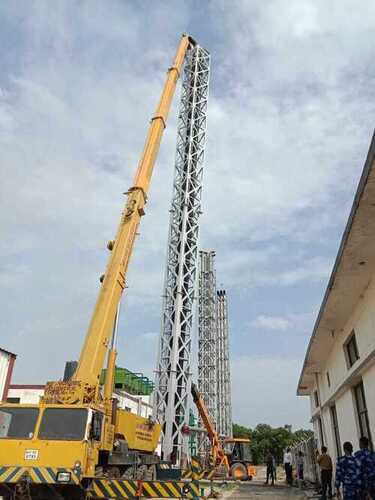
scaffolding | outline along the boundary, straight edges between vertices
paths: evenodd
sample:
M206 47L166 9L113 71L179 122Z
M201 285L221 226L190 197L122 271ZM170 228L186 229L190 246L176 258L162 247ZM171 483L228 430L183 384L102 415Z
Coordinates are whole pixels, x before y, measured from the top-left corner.
M228 317L228 307L226 290L218 290L217 293L217 378L217 431L220 436L232 437L232 417L231 394L230 365L229 354L229 340Z
M217 391L217 367L218 369L217 356L218 352L217 345L216 297L216 284L215 251L200 251L200 255L198 287L198 389L202 397L215 428L217 424L217 412L218 408ZM199 436L198 448L201 454L205 455L210 446L208 438L203 434ZM199 419L199 427L203 427L203 422Z
M197 248L201 202L202 180L206 127L210 57L208 52L198 45L190 45L187 54L182 79L182 90L178 123L177 147L175 165L175 174L171 207L166 269L163 298L162 320L155 380L154 417L162 424L162 457L182 466L188 457L188 436L184 433L189 421L189 407L191 382L190 363L191 335L196 274Z

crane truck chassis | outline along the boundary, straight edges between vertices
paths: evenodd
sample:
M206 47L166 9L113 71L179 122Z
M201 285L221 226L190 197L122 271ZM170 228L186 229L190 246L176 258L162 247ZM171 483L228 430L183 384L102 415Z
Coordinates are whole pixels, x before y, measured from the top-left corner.
M172 65L169 69L159 104L151 123L133 185L127 192L127 202L121 217L115 240L111 241L107 245L110 255L105 274L102 278L99 294L81 353L77 369L71 380L46 383L44 395L38 405L28 405L4 403L0 404L0 495L7 499L22 498L42 499L57 498L73 499L84 498L128 498L140 496L169 497L199 497L198 488L195 482L187 485L181 482L162 483L155 480L155 469L160 459L155 453L160 434L160 424L117 408L113 395L114 376L116 357L115 327L119 303L126 284L126 276L141 218L145 213L144 209L153 169L177 82L187 53L196 47L196 42L189 36L183 34ZM100 375L107 356L106 378L104 388L100 384Z

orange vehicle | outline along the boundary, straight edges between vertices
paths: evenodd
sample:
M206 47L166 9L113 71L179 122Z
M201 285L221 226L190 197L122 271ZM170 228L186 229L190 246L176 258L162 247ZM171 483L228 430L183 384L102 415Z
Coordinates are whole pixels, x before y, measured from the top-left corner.
M226 450L230 449L230 452L226 452L227 457L230 470L230 476L235 479L242 480L251 480L256 474L256 469L254 465L252 465L252 456L249 439L241 438L229 438L224 441Z
M215 428L202 397L199 392L195 384L192 384L191 393L201 419L204 425L211 444L211 462L216 470L223 467L226 469L227 477L240 480L251 480L256 474L256 469L252 464L252 457L249 439L233 438L228 438L224 440L224 448Z

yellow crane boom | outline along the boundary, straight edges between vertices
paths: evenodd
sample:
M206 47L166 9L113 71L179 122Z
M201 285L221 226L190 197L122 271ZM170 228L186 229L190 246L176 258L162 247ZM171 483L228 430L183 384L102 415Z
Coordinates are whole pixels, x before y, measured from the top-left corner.
M167 119L176 85L190 40L188 36L182 36L173 64L169 69L164 89L158 107L152 119L143 152L135 177L133 186L127 191L128 199L120 221L115 241L108 246L112 251L86 337L81 353L78 366L74 378L93 386L98 383L105 357L109 344L118 304L126 284L126 276L137 230L141 218L144 214L144 208L154 165Z
M97 480L102 484L116 478L151 480L156 476L156 465L161 461L155 452L161 429L159 424L118 407L113 394L114 371L116 358L115 335L120 299L125 287L127 272L140 220L143 215L153 169L178 79L187 53L195 43L190 37L183 35L172 65L169 69L159 104L152 119L133 185L127 192L127 200L114 241L109 242L108 248L111 252L96 304L81 353L77 369L72 380L48 382L39 404L25 405L20 404L0 403L0 495L18 495L19 491L27 498L86 498L92 495ZM100 383L100 376L108 353L105 387L103 392ZM134 495L140 495L141 491L134 485Z
M142 155L138 166L133 185L127 192L127 202L121 218L115 240L108 243L108 248L111 252L96 304L81 352L77 369L70 383L49 383L46 388L45 395L45 400L67 402L83 401L88 402L98 399L99 383L100 375L106 355L110 349L110 359L107 375L113 375L113 366L116 354L110 347L110 342L117 309L120 299L126 285L126 276L140 220L144 213L144 208L147 201L147 195L154 165L167 119L175 89L189 45L195 43L191 37L183 35L180 42L172 66L168 69L167 77L159 103L151 122ZM112 385L104 392L108 394ZM112 383L107 377L107 385Z

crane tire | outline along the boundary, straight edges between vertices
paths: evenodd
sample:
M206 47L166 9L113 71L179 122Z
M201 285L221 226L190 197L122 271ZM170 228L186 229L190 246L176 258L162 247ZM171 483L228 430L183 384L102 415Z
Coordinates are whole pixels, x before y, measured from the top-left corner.
M235 463L231 466L230 470L230 474L232 478L237 480L244 481L248 480L248 475L247 470L244 464L240 463Z

